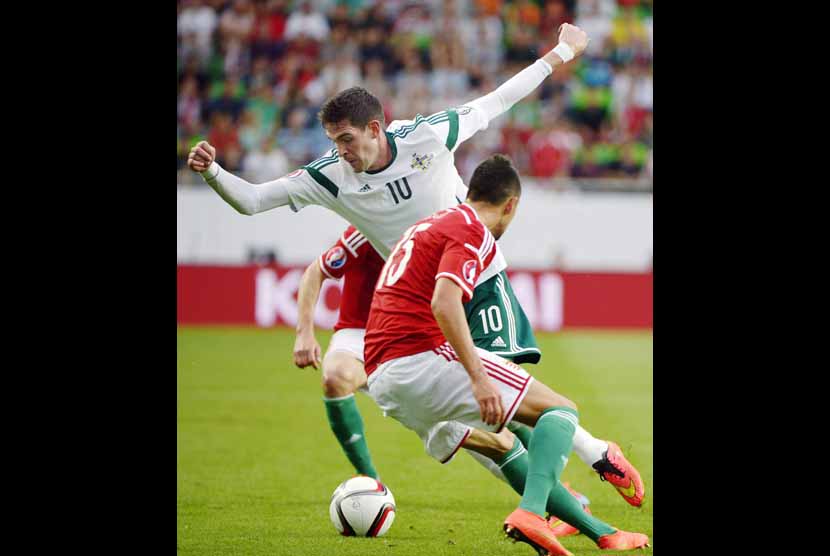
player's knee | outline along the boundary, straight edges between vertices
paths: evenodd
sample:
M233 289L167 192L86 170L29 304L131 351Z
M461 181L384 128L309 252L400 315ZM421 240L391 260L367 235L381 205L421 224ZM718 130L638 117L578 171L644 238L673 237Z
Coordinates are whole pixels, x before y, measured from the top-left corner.
M353 372L345 366L335 364L325 367L322 377L322 384L324 392L327 397L342 397L353 393L358 389L359 385Z
M342 375L334 373L329 374L327 373L322 376L322 384L325 396L330 398L346 396L353 393L355 389L351 385L349 381L345 379Z

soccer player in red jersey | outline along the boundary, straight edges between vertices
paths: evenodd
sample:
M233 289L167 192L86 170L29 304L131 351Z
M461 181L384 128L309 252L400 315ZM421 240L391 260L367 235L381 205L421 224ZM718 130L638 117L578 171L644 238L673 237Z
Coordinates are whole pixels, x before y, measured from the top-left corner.
M479 165L471 179L466 203L437 212L409 227L388 257L378 280L366 328L364 355L369 394L386 413L423 437L424 431L443 421L456 421L487 431L500 432L513 418L533 428L528 454L527 471L520 506L505 519L504 528L509 537L528 543L542 554L571 555L554 536L543 515L547 510L586 533L602 549L626 550L647 545L648 536L616 529L588 514L559 481L569 456L579 415L573 402L532 377L518 365L474 345L462 304L472 299L477 277L492 263L496 253L495 244L514 218L521 193L520 179L508 159L497 154Z

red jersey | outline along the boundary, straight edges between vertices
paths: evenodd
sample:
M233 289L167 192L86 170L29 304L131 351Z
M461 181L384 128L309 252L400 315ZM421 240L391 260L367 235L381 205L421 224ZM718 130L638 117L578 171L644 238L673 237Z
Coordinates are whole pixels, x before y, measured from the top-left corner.
M479 219L474 209L465 203L439 212L418 222L407 230L390 255L379 277L366 328L364 355L366 373L371 374L381 362L434 349L446 341L432 313L431 304L436 280L444 276L452 280L463 290L462 303L471 300L477 278L491 262L496 253L495 238Z
M349 226L337 242L318 258L318 264L323 273L330 278L339 279L345 277L342 291L339 318L334 327L335 331L345 328L365 328L376 283L384 261L367 240L367 238L353 227Z

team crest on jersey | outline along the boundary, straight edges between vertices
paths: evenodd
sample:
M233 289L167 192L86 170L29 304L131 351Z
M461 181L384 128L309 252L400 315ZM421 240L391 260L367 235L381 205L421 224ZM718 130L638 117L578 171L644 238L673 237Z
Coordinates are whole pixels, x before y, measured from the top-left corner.
M469 260L464 263L462 272L465 280L472 285L475 283L476 271L476 260Z
M347 257L345 250L341 247L338 246L330 250L326 258L326 265L333 269L337 269L342 267L346 263Z
M419 169L423 171L427 170L431 164L434 157L432 153L425 155L418 155L417 153L413 153L412 157L411 168L415 169Z
M455 112L459 115L465 115L472 111L471 107L467 106L456 107Z

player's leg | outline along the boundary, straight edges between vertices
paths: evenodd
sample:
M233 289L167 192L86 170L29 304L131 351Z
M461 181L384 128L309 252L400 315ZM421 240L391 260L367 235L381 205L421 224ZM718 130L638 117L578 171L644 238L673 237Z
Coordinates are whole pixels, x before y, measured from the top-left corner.
M541 356L530 322L516 297L505 271L475 287L473 299L465 305L465 311L475 345L480 348L516 363L538 363ZM634 506L641 506L644 495L644 486L639 473L623 455L618 445L596 438L577 423L574 434L572 449L582 461L594 469L602 479L610 482L627 502ZM530 433L527 427L514 421L508 425L527 449Z
M523 495L528 467L528 453L522 442L505 427L499 434L473 429L462 445L471 456L494 475L508 483L519 496ZM561 489L555 488L548 500L547 511L553 515L550 519L551 527L557 537L567 536L579 533L581 528L587 532L589 537L596 541L599 536L607 531L590 519L587 498L564 484L562 486L577 502L584 512L574 511L575 506L571 505L567 521L561 519L553 513L553 507L561 507L561 503L557 506L556 499L563 496ZM570 522L577 523L579 527L573 526Z
M502 472L516 491L527 496L525 477L529 468L527 452L514 436L503 425L512 418L533 380L523 369L503 359L478 349L479 354L489 375L501 394L506 412L504 420L497 428L481 421L480 408L469 386L469 377L446 343L441 350L400 358L380 367L370 380L370 394L384 412L419 434L425 442L428 452L442 462L450 461L460 445L496 459ZM555 489L550 484L544 495L553 494L551 509L555 509L572 521L573 525L593 538L614 532L613 528L601 529L602 522L592 521L592 516L582 511L582 505L562 486L565 496L570 496L580 513L570 516L564 503L555 499L562 495L558 483ZM543 536L540 546L556 552L558 544L544 518L539 517L540 523L535 523L535 531ZM565 440L570 443L572 436L572 429ZM548 506L544 503L541 512Z
M482 431L456 421L443 421L431 427L421 436L428 454L442 464L448 464L454 457L460 448L464 448L468 454L497 478L512 486L512 481L502 472L500 465L513 448L516 437L506 428L500 433Z
M476 429L456 421L447 421L438 424L422 435L427 453L443 464L449 463L461 446L470 456L497 478L508 484L520 497L523 493L528 465L528 453L523 443L506 427L497 433ZM551 517L552 528L557 536L565 536L579 533L578 529L561 520L557 517ZM569 492L579 500L579 504L587 511L587 498L568 488ZM585 528L590 528L590 523L583 524L576 519L571 518ZM529 434L533 429L523 426ZM547 511L551 512L552 500Z
M546 510L580 530L604 549L629 549L644 546L649 541L645 535L618 530L584 511L581 505L559 480L571 450L574 430L578 422L578 412L575 403L535 379L528 385L527 392L520 401L514 419L534 427L528 452L528 472L523 495L518 508L506 519L505 526L509 533L517 529L526 535L538 531L538 518L542 518Z
M330 427L345 454L358 474L363 474L377 479L379 476L373 464L365 434L363 420L356 403L354 393L366 384L366 377L363 365L363 329L340 329L333 335L322 364L322 381L325 407Z

